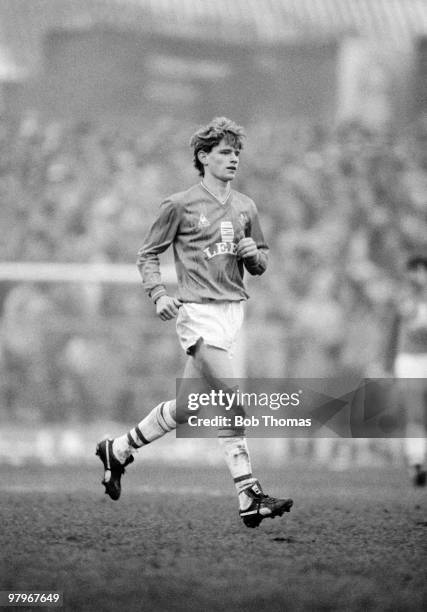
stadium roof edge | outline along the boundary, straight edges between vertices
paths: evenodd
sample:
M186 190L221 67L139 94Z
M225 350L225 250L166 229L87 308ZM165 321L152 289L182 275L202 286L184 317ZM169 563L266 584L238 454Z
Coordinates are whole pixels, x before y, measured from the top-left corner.
M97 26L124 28L179 38L194 38L227 42L244 42L252 44L264 45L294 42L298 40L335 39L347 34L358 35L377 40L383 40L400 47L410 44L416 37L427 34L427 0L232 0L121 0L24 0L0 0L0 47L4 48L12 60L6 76L12 79L21 75L22 70L36 72L41 68L42 41L46 32L53 29L82 29Z

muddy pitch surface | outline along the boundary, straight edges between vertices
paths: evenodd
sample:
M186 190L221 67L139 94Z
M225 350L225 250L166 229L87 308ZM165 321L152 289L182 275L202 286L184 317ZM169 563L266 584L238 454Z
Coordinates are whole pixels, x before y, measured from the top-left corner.
M260 473L264 488L273 495L293 496L295 504L291 513L275 520L265 520L258 529L249 530L239 522L233 490L226 469L187 469L155 468L138 462L127 470L122 498L114 503L102 493L100 470L93 467L73 471L68 468L0 468L0 590L63 590L65 611L179 611L228 612L322 610L427 610L427 490L413 490L403 470L359 470L337 473L290 465L284 471L265 469Z

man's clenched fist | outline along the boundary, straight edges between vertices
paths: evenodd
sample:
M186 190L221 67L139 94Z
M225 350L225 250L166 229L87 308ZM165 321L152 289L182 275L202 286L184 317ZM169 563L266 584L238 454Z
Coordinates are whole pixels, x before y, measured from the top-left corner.
M245 237L238 242L237 249L237 256L241 258L255 257L259 253L255 241L250 237Z
M166 295L162 295L156 302L156 313L159 318L164 321L169 320L175 318L181 305L181 303L177 298Z

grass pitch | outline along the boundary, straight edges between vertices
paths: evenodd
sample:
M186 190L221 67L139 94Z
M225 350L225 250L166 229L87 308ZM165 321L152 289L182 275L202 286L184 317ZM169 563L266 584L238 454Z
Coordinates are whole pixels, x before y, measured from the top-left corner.
M205 468L193 470L145 465L140 456L124 477L122 498L115 503L102 493L100 465L76 470L68 468L0 468L1 553L0 590L63 590L65 611L184 611L225 612L324 610L352 610L427 610L427 490L413 490L404 470L358 470L336 473L301 465L258 472L266 492L295 498L294 509L281 518L264 520L257 530L246 529L238 517L235 495L226 468Z

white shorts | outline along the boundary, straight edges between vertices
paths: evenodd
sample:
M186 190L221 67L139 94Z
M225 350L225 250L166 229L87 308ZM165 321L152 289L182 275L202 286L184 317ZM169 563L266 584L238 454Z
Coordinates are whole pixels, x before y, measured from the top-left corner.
M416 354L404 353L400 353L396 358L394 368L394 373L397 378L427 378L427 354L425 353Z
M181 346L187 353L201 338L208 345L226 350L231 356L244 319L244 310L243 301L196 303L185 303L180 307L176 322L176 329Z
M399 380L399 384L398 391L401 404L404 408L406 416L407 428L407 438L419 438L419 435L425 436L427 421L427 406L426 402L427 392L427 353L416 354L401 353L396 356L394 371L395 375ZM413 434L414 430L420 433ZM408 456L411 452L407 450Z

